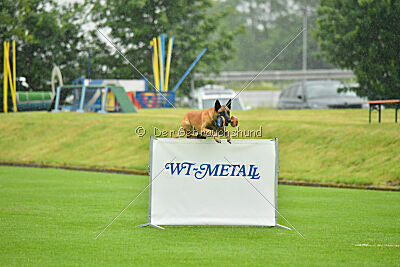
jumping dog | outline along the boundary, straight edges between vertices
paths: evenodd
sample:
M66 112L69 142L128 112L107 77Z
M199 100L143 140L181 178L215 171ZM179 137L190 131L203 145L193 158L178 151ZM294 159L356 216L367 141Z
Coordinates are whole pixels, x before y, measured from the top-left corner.
M226 105L221 105L219 101L220 100L216 100L214 107L204 110L189 111L184 117L182 121L180 131L182 128L185 132L188 138L197 138L204 139L212 136L216 142L221 143L221 141L218 135L221 135L227 137L227 140L230 144L232 139L230 135L229 131L227 131L225 126L228 126L230 122L232 126L236 127L238 121L236 117L230 115L231 105L231 100L228 101Z

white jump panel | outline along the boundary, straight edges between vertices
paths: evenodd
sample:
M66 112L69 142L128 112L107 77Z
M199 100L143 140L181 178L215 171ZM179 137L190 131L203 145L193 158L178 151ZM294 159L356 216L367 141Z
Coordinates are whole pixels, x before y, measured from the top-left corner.
M149 209L149 225L237 225L260 226L277 226L276 210L277 206L278 150L278 139L232 139L232 145L223 140L221 145L212 140L193 139L155 138L151 137L149 166L150 174Z

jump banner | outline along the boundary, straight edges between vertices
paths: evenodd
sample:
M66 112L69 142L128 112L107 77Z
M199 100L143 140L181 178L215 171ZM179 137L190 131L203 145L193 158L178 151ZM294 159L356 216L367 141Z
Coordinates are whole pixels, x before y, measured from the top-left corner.
M225 139L220 145L212 139L196 139L158 138L150 137L149 164L149 204L148 223L139 226L151 226L159 228L166 225L225 225L248 226L280 226L277 222L277 186L279 166L278 161L278 138L272 139L234 139L230 145Z

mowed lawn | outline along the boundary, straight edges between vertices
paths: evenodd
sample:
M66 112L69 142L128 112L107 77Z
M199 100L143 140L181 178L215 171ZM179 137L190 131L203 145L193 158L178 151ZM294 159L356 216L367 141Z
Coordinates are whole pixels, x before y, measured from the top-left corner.
M118 264L135 265L202 265L213 266L250 265L304 265L343 266L366 265L398 266L400 255L400 193L394 192L287 186L279 186L279 210L306 238L301 238L296 232L278 228L244 227L169 227L165 230L134 227L147 221L147 191L134 203L95 241L96 235L148 184L148 177L141 176L46 169L10 167L1 166L0 171L0 259L1 265L114 265ZM373 246L355 246L358 244L368 244ZM288 225L280 218L280 224Z
M238 116L240 129L248 132L261 130L261 135L254 138L279 138L279 147L280 179L289 180L395 187L400 188L400 124L394 124L394 109L383 109L382 124L377 124L377 112L374 111L373 124L368 124L368 110L292 110L254 109L247 111L236 111L232 113ZM44 164L60 166L133 169L146 171L148 163L149 135L159 135L161 130L165 130L169 135L170 131L177 131L184 115L189 109L144 109L135 114L56 113L35 112L0 114L0 162ZM148 131L144 137L136 136L135 129L140 126Z

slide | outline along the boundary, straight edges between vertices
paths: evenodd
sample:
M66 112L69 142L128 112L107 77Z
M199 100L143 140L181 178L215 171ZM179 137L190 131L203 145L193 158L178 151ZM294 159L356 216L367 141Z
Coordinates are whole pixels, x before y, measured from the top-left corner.
M127 94L124 89L125 88L112 86L110 88L114 94L115 97L118 102L122 113L135 113L137 112L137 108L136 107L130 100Z

